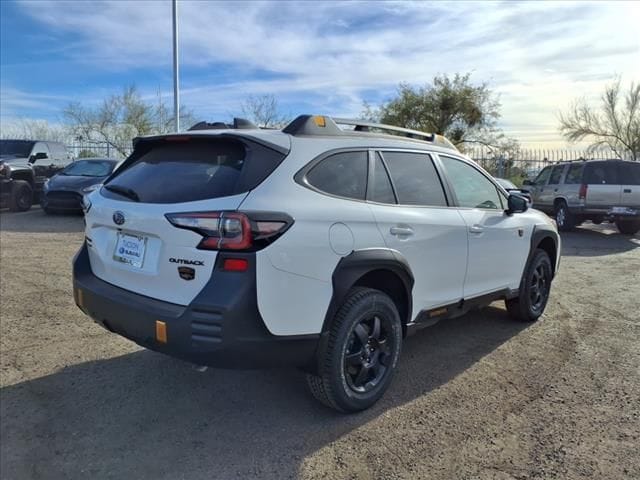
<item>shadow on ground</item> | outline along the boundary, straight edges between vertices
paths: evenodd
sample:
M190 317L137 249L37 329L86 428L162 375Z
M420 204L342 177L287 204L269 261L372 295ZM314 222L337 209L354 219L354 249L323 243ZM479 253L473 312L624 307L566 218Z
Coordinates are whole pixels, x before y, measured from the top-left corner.
M618 232L615 225L607 224L596 225L588 223L570 232L564 232L561 234L562 240L562 256L580 256L589 257L609 255L631 251L640 247L640 234L632 235L625 235Z
M248 478L295 478L303 459L337 438L393 408L411 401L446 383L524 329L526 325L510 321L502 308L490 307L481 311L428 328L407 339L394 382L384 398L369 411L354 415L338 414L315 402L305 390L303 373L293 370L246 371L209 370L204 373L195 372L189 365L146 350L106 360L70 366L52 375L0 389L3 440L1 448L4 478Z
M41 233L74 233L84 231L84 225L82 213L75 213L63 214L57 213L48 215L37 205L33 205L31 209L25 212L10 212L4 208L0 214L0 230L6 232Z

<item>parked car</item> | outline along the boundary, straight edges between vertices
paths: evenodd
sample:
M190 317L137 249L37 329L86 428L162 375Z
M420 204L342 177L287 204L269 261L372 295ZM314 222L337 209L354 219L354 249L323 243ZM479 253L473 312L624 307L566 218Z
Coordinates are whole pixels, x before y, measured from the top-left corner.
M111 174L118 164L119 160L102 158L91 158L76 161L45 182L41 202L41 206L46 213L62 211L82 211L82 196L101 186L102 182Z
M72 161L64 145L58 142L22 140L0 140L0 205L8 206L11 211L24 211L29 209L34 201L39 200L43 185L47 179L54 175L71 163Z
M491 176L440 136L384 125L303 114L281 131L246 128L246 122L234 122L235 128L207 128L175 134L136 139L133 153L101 187L85 197L85 241L73 262L74 297L79 308L105 328L151 349L199 364L235 368L249 368L286 365L304 368L311 393L326 405L349 413L374 405L390 384L406 334L503 298L513 318L529 322L538 319L545 309L560 256L560 239L552 220L541 212L527 208L527 201L519 195L508 195ZM339 124L355 125L356 131L342 131Z
M529 190L518 188L514 183L507 179L499 178L496 177L495 179L499 185L505 189L509 193L515 193L527 199L530 205L532 202L531 196Z
M634 234L640 231L640 163L620 160L595 160L585 161L581 160L561 163L544 168L533 182L524 181L530 188L534 207L549 213L555 216L559 230L568 231L585 221L590 220L597 224L605 221L614 222L620 232L626 234Z

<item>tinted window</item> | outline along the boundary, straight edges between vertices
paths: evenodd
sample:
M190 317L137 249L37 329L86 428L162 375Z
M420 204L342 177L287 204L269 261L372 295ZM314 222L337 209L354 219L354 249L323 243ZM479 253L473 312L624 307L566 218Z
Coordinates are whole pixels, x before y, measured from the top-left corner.
M396 202L395 196L392 188L388 174L379 154L376 154L373 183L371 190L370 199L376 202L383 203L395 204Z
M502 203L496 186L478 170L462 161L441 155L441 158L446 168L449 180L452 185L458 201L459 206L472 208L495 209L502 209Z
M446 198L437 172L429 155L417 153L399 152L381 152L388 167L398 199L398 203L408 205L447 206Z
M13 156L26 158L30 153L35 142L28 141L16 140L0 140L0 156Z
M364 200L366 191L368 163L367 152L362 151L358 152L344 152L332 155L323 160L307 173L306 178L309 184L320 190L333 195L349 198Z
M132 158L133 162L120 171L107 185L132 190L138 197L140 202L155 203L174 203L209 199L237 194L236 188L245 164L245 147L238 141L191 141L190 142L158 143L137 146ZM105 196L118 195L112 191L102 191ZM126 198L118 196L119 200Z
M108 176L114 168L115 163L107 161L93 160L81 160L71 164L61 172L62 175L73 176L101 177Z
M618 162L611 161L613 162L588 162L585 168L585 183L590 184L614 184L618 183L616 173Z
M620 183L626 185L640 185L640 163L622 162L619 165L619 173Z
M534 184L539 185L546 185L547 181L551 175L552 167L545 167L539 174L535 180Z
M562 165L554 167L550 177L549 184L551 185L555 185L560 183L560 180L565 167L565 165Z
M578 184L582 183L582 178L583 164L579 163L575 163L570 165L565 180L564 184Z

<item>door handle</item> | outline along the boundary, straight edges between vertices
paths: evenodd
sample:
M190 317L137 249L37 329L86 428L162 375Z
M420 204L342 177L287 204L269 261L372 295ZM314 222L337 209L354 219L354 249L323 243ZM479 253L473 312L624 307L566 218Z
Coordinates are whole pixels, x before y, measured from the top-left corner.
M469 227L469 232L475 234L479 234L483 233L484 229L482 226L478 225L474 225Z
M395 226L390 228L390 232L392 235L399 236L410 236L414 234L413 230L409 227L399 227Z
M624 188L623 193L632 193L632 190L630 189L625 189Z

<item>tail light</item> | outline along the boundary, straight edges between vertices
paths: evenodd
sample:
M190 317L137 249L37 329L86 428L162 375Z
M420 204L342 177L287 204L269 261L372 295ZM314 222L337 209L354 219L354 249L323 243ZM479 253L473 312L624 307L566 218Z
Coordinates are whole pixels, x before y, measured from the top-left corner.
M205 250L238 251L256 251L265 247L274 241L286 231L293 224L293 219L286 214L275 212L244 212L215 211L211 212L190 212L165 214L165 216L170 223L176 227L193 231L203 236L197 248Z
M586 199L588 186L587 184L582 184L580 185L579 194L579 199L584 200L582 199Z

